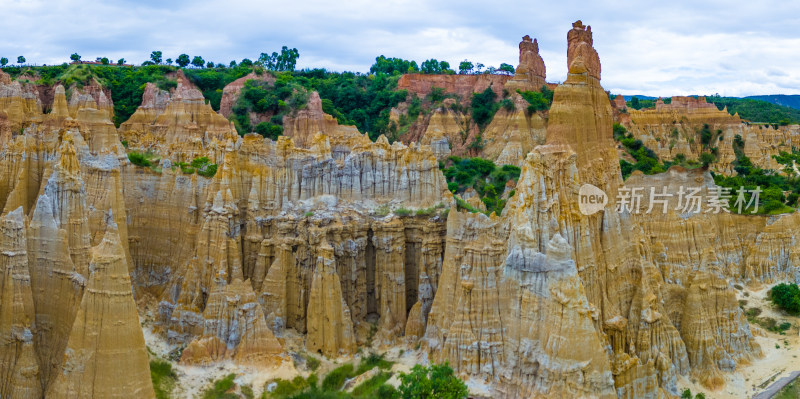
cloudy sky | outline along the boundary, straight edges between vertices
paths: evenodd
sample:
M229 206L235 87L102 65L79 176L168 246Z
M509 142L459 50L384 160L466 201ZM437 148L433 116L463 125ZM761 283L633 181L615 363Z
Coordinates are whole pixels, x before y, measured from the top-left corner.
M429 58L449 61L452 66L465 59L497 67L502 62L517 65L519 40L525 33L537 38L547 67L547 81L558 82L566 79L566 32L577 18L593 27L595 47L599 52L603 68L602 83L612 93L657 95L714 94L737 96L761 94L800 94L800 1L712 1L704 2L674 0L645 8L641 2L597 1L522 2L458 1L379 1L346 0L336 1L177 0L173 2L154 0L108 0L102 1L56 0L0 0L3 22L0 38L0 55L15 61L18 55L24 55L29 63L48 64L67 62L70 54L77 51L85 60L103 56L141 64L153 50L162 50L166 59L186 52L218 63L258 57L259 53L277 51L283 45L299 49L298 67L323 67L333 70L367 71L377 55L422 61Z

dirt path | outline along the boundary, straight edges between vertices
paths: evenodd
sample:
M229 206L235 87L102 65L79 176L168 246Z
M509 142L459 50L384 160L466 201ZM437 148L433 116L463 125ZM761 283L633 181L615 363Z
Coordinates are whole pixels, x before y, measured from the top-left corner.
M800 375L800 371L794 371L789 375L782 378L772 384L764 391L753 397L753 399L770 399L782 389Z

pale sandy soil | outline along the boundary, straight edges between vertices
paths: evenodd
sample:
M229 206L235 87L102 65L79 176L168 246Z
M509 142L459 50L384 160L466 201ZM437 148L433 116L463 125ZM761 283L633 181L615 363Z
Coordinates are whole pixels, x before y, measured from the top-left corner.
M199 398L202 392L211 386L213 382L232 373L237 375L235 382L238 386L247 385L252 387L256 397L260 397L266 382L279 378L286 379L291 379L300 373L295 368L291 358L287 357L280 366L271 368L262 368L248 367L237 365L230 361L221 362L213 366L208 367L190 366L181 365L172 361L173 369L178 376L177 385L172 393L172 398ZM146 344L150 351L160 358L167 360L170 352L176 348L165 341L160 335L153 332L151 326L146 321L143 325L143 331Z
M737 299L749 301L744 308L759 307L763 312L757 317L771 317L777 320L779 324L784 321L792 323L793 327L782 335L767 331L752 322L750 325L764 356L759 359L755 359L748 365L740 365L735 373L726 374L726 385L720 390L713 392L691 381L686 377L680 377L678 381L679 392L686 388L690 388L693 394L700 392L705 393L707 398L731 399L750 398L767 388L771 383L795 370L800 370L800 336L798 330L799 318L786 315L774 309L769 301L765 300L769 288L774 284L768 285L745 287L743 291L737 291Z

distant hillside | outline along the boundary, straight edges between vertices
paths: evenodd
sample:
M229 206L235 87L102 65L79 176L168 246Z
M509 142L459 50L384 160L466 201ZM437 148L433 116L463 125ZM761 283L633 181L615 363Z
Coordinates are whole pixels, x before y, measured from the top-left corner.
M800 109L800 95L787 95L778 94L774 95L767 95L749 96L745 98L765 101L774 104L793 108Z
M728 111L732 114L738 113L741 118L753 122L760 122L774 124L795 124L800 123L800 109L791 108L761 100L749 98L721 97L709 96L707 101L715 104L720 110L727 106Z

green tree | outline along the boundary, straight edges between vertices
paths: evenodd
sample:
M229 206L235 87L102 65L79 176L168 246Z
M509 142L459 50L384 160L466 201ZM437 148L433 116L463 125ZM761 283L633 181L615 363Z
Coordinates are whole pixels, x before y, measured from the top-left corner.
M232 68L236 67L237 64L235 60L232 60L229 65L230 68Z
M703 167L708 167L709 164L714 162L715 160L716 162L716 157L711 153L705 152L701 154L700 159L701 164L702 163Z
M426 74L444 74L451 73L450 66L448 62L444 61L439 61L435 59L430 59L423 62L420 67L420 72Z
M215 64L213 62L209 61L206 65L207 68L214 68Z
M17 61L18 64L24 64L26 62L26 58L23 56L18 56Z
M473 72L474 67L473 63L467 60L463 60L463 61L459 63L459 73L462 74L469 74Z
M101 64L104 65L109 65L110 62L108 58L106 57L102 57L100 60Z
M70 55L70 59L75 62L76 62L80 61L81 57L79 54L75 53L74 53Z
M280 53L274 52L270 54L266 53L262 53L257 61L258 64L269 70L282 71L294 71L295 69L297 58L299 58L299 51L295 48L290 49L286 46L283 46Z
M168 58L165 60L166 64L171 65L173 64L173 60L172 58Z
M472 110L472 119L480 127L481 131L492 119L499 107L499 104L495 103L496 94L491 87L487 87L482 93L473 93L471 102Z
M502 63L498 69L500 72L506 74L511 75L515 73L515 68L511 65L506 63Z
M198 68L202 68L205 64L205 63L204 59L200 56L197 56L193 57L191 64L196 67Z
M189 55L185 54L181 54L176 58L176 63L182 68L184 68L190 64L190 59Z
M419 72L419 68L416 62L402 59L400 58L388 58L383 55L376 57L376 61L370 68L370 73L376 74L378 73L382 73L390 75L396 74L413 73Z
M250 67L253 66L253 62L249 59L248 58L244 58L240 63L239 65L242 66Z
M4 57L0 58L0 66L4 66L8 64L9 60L7 59L9 58Z
M118 65L122 65L125 64L126 60L124 58L120 58L117 62Z
M771 288L769 292L769 299L780 308L790 313L795 314L800 313L800 289L797 284L785 283L781 283Z
M428 368L419 365L415 365L409 374L401 373L399 378L401 382L399 389L402 399L425 399L429 398L446 399L458 399L467 398L469 391L465 383L455 376L453 371L446 362L444 365L432 365Z
M150 58L154 64L161 64L162 60L162 51L154 51L152 52L151 53Z

